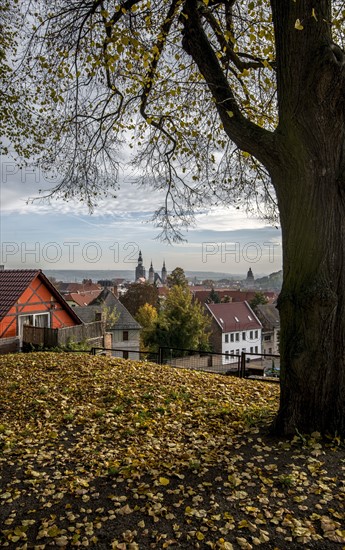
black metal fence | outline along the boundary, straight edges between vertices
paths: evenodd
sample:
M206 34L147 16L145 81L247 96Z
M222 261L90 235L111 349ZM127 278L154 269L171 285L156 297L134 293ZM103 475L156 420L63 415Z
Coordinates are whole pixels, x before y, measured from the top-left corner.
M241 355L235 355L229 356L225 354L214 352L187 349L171 348L163 347L165 348L159 348L159 364L168 364L175 367L197 370L208 372L238 376L240 375L241 359Z
M92 347L90 353L93 355L106 355L126 359L142 361L148 361L152 362L159 363L159 353L153 352L147 352L129 348L123 349L114 348Z
M158 352L146 352L130 349L124 349L95 347L90 351L94 355L109 355L126 359L154 362L160 364L167 364L174 367L201 371L218 374L222 374L244 378L260 378L272 381L279 381L280 364L279 362L280 356L275 354L267 354L249 353L243 352L239 355L231 355L206 351L175 348L159 348Z

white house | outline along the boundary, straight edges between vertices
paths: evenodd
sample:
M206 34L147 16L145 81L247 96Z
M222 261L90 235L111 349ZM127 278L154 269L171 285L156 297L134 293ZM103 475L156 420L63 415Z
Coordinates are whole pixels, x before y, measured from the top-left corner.
M231 303L209 304L205 304L208 312L212 317L212 340L214 351L224 354L222 361L223 364L237 362L238 360L237 356L244 352L249 354L253 354L252 359L255 359L255 354L261 354L261 339L262 325L247 302L229 302Z

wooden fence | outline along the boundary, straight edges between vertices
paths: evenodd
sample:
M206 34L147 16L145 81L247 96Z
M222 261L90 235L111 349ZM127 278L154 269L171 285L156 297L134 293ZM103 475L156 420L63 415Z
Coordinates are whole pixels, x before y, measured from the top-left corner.
M103 339L104 331L104 324L101 320L93 323L84 324L71 327L56 328L36 327L29 325L24 325L23 330L23 344L31 344L35 346L40 346L48 348L57 347L62 347L66 346L70 343L90 342L91 345L96 345L98 340L99 341Z
M10 338L1 338L0 341L0 354L15 353L19 351L20 347L20 339L17 337L12 337Z

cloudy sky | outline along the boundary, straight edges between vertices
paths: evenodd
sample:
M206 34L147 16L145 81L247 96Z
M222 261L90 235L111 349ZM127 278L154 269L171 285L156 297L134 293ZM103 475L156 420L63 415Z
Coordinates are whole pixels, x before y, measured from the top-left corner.
M244 274L251 266L255 275L267 274L281 269L281 234L279 229L268 226L260 220L247 217L245 213L233 208L205 210L196 215L196 223L185 235L187 242L171 246L156 239L158 231L149 221L160 198L149 189L145 191L129 184L123 185L116 199L105 201L90 215L84 205L54 201L51 205L36 203L27 205L27 198L38 195L38 189L50 187L38 170L34 172L29 168L21 172L8 158L2 158L1 163L0 210L1 263L7 268L21 268L107 270L133 269L137 262L139 249L142 250L145 267L149 268L151 259L156 270L160 271L164 258L169 272L178 265L187 271L210 271L231 274Z

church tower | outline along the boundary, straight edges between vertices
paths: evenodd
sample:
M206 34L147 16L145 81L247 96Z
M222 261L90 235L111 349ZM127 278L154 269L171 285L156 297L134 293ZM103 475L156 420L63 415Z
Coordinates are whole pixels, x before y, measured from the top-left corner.
M165 259L163 262L163 265L161 273L161 280L163 284L166 284L167 278L167 272L165 264Z
M249 286L253 286L254 284L254 276L251 267L250 267L247 273L246 284L247 288Z
M139 251L138 264L135 270L135 281L136 281L141 278L146 278L146 271L144 266L143 263L142 253L141 250Z
M150 284L152 284L154 283L155 275L153 265L151 260L151 264L149 270L149 278L148 280Z

